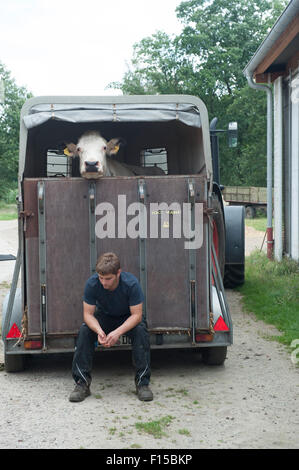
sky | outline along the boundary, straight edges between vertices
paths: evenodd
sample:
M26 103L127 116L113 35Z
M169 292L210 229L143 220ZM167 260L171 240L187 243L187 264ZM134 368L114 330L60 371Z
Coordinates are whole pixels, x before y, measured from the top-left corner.
M108 95L121 94L120 90L106 89L109 83L122 80L132 57L134 43L139 42L142 38L153 35L158 29L170 34L179 34L182 27L174 11L183 0L6 0L0 0L0 60L11 73L18 86L25 86L34 96L51 95Z

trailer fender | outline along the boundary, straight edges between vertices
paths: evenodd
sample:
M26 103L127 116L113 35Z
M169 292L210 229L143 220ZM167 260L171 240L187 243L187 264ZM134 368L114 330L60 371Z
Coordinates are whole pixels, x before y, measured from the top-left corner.
M215 248L217 256L222 278L222 280L224 276L225 262L225 231L224 212L224 208L220 189L215 183L213 186L212 203L212 207L214 211L213 224L213 241Z
M3 331L5 330L5 321L7 310L10 292L5 296L2 306L2 329L1 327L2 337L3 341L5 342L6 335L7 335L13 325L15 323L21 332L22 311L22 307L21 288L17 288L15 293L14 304L13 302L12 312L9 325L7 331Z
M224 286L230 288L242 285L245 279L244 271L245 263L245 210L243 206L225 206L224 209L225 219L226 235L225 258L225 265Z

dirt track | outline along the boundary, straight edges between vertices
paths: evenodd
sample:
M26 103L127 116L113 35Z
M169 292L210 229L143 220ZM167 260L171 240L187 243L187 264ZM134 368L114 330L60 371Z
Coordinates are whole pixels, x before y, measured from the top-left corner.
M126 448L162 449L233 448L298 448L299 397L299 369L291 362L290 355L285 348L266 338L278 333L275 329L242 312L241 297L236 291L228 290L227 295L234 326L234 344L229 350L225 365L220 367L210 367L203 364L198 354L185 351L152 351L152 389L154 393L154 402L140 403L135 395L130 353L108 352L97 355L95 360L91 396L81 403L76 404L68 402L68 396L73 387L70 369L72 356L33 358L25 371L14 374L0 372L1 405L0 412L0 448L52 449L91 448L121 449ZM163 430L165 434L156 438L137 428L136 424L160 419L168 416L168 424ZM260 248L264 235L251 229L246 231L246 254L254 248ZM5 229L3 222L0 226L0 252L3 253L4 243L11 243L10 253L16 254L13 243L14 228ZM11 279L11 267L7 267L5 276L1 266L1 298L7 291L7 284Z

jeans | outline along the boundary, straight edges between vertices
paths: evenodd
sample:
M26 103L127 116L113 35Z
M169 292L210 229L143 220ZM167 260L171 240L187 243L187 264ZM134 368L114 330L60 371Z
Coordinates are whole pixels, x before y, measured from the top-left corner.
M97 339L97 334L93 331L84 323L80 327L77 339L75 351L72 366L72 375L76 383L84 383L89 386L91 382L91 372L95 346ZM132 345L132 354L135 367L135 382L136 386L147 385L149 384L151 372L150 365L150 347L149 336L145 319L125 334L131 339ZM119 327L129 317L111 317L102 313L97 311L95 317L106 334Z

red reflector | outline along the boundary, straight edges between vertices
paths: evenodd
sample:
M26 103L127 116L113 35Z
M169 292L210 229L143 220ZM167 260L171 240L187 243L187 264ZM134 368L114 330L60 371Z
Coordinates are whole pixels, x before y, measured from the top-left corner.
M9 332L6 337L7 338L19 338L21 337L21 333L16 323L14 323L11 328Z
M223 316L219 316L219 317L215 325L214 326L214 331L229 331L229 329L225 322L224 321L222 317Z

